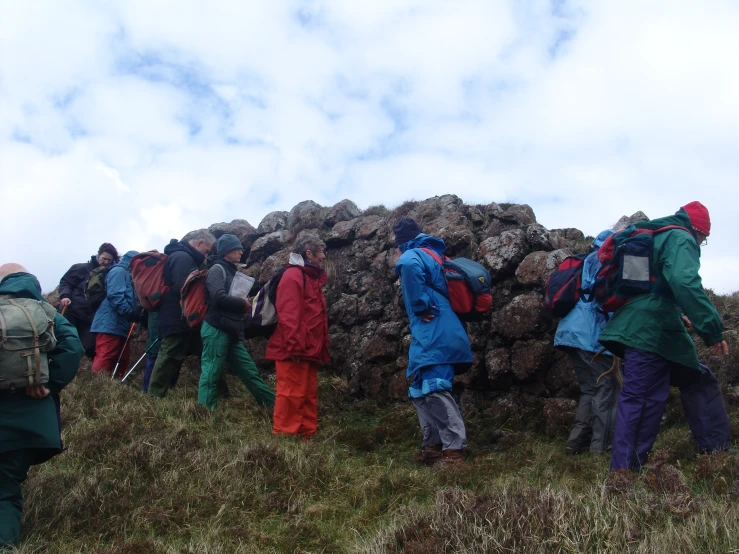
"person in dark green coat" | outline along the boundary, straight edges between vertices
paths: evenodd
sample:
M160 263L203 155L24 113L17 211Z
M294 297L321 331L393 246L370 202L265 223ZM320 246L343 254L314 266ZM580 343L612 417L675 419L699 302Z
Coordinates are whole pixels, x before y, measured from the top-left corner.
M76 375L84 349L74 326L58 313L53 321L57 344L55 349L48 354L49 382L44 385L38 385L12 391L0 389L0 549L19 542L22 511L21 483L25 480L30 466L44 462L62 451L59 409L59 393ZM18 264L6 264L0 267L0 295L39 300L44 300L38 280Z
M708 210L698 202L690 202L673 216L634 224L636 228L655 230L674 225L682 228L655 233L652 263L655 279L649 293L634 297L613 315L600 335L599 342L624 360L623 388L619 399L612 450L611 470L626 469L640 470L646 460L657 435L671 385L679 387L686 417L700 450L710 451L729 448L729 424L718 381L709 368L699 362L695 346L686 329L688 321L713 353L728 354L728 347L723 337L722 319L704 291L699 273L700 263L700 246L711 232Z

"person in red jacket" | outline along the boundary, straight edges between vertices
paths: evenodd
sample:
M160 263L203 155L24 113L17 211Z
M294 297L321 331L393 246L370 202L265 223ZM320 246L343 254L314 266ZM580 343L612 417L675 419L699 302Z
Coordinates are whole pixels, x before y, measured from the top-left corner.
M328 344L328 323L326 302L322 289L327 280L326 271L321 267L325 259L325 243L315 236L307 233L298 238L293 246L288 265L278 285L276 299L278 322L275 330L268 342L265 358L275 361L276 369L277 392L275 401L273 433L297 435L307 439L317 431L317 381L318 365L329 361Z

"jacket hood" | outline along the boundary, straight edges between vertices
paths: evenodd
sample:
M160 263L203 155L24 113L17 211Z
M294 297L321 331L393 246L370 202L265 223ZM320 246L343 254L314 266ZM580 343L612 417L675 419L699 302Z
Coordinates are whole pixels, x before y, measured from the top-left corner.
M0 295L9 295L42 301L45 300L41 293L41 288L40 284L35 276L29 273L13 273L8 275L0 281Z
M115 266L123 268L127 270L130 268L130 260L139 253L136 251L128 251Z
M399 246L402 252L415 248L429 248L442 256L446 249L445 243L442 239L421 233L415 238Z
M188 243L183 241L178 241L175 239L171 239L170 243L164 247L164 254L169 256L176 252L184 252L190 255L194 260L196 266L199 266L205 261L206 257Z
M686 212L681 209L673 215L648 221L641 221L633 224L633 227L654 230L667 226L676 225L686 228L693 236L697 240L696 235L692 227L690 218Z

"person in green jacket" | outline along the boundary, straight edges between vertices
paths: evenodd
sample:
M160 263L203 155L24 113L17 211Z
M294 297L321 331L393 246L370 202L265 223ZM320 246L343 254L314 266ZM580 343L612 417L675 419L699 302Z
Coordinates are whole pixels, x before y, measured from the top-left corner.
M674 225L681 227L654 234L652 268L655 279L649 293L634 297L614 314L600 334L599 342L615 354L624 359L623 386L618 405L612 450L611 471L622 469L639 470L646 461L657 435L671 385L679 387L684 411L699 450L710 451L729 448L729 424L718 381L708 367L699 362L694 343L686 329L689 322L713 354L728 354L728 346L723 337L722 319L704 291L699 273L700 263L700 246L710 234L711 223L708 211L700 202L692 202L679 209L676 215L634 224L636 228L655 230Z
M58 313L54 319L54 330L57 342L56 348L48 354L49 383L12 390L0 390L0 549L19 543L22 512L21 484L25 479L30 467L44 462L62 451L59 404L61 391L76 375L84 349L74 326ZM44 300L38 280L18 264L6 264L0 267L0 295L16 298Z

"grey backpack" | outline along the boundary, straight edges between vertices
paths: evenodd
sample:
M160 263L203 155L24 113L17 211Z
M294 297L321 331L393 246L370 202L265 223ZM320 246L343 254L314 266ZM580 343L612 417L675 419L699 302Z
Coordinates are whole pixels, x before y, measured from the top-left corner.
M54 332L54 318L57 311L48 303L31 299L0 296L0 390L11 390L39 384L46 384L49 380L47 353L56 347L56 338Z

